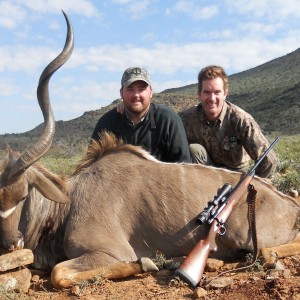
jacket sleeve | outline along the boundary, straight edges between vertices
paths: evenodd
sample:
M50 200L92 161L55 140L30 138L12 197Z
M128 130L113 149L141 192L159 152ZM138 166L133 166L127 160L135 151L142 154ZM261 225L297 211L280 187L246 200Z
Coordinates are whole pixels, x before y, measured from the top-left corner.
M92 133L91 138L92 139L96 140L99 139L99 134L102 130L101 122L101 118L100 118L97 123Z
M173 117L169 127L169 147L168 160L171 162L183 162L190 163L191 159L189 147L185 130L181 119L179 115L175 114L174 119Z
M100 139L99 138L99 133L100 135L102 131L109 131L115 133L116 129L118 124L119 116L115 108L107 112L102 116L98 120L90 138L96 140Z
M242 129L242 140L243 146L246 151L253 161L257 161L261 156L265 150L269 147L269 143L261 131L258 125L253 118L248 118L243 120ZM272 149L261 163L256 170L256 175L262 177L269 178L273 176L275 172L277 164L277 158L274 150Z

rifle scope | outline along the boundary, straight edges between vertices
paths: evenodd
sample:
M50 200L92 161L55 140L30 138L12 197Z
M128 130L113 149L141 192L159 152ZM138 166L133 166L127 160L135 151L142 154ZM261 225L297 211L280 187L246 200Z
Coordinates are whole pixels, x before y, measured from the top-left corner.
M207 222L212 212L219 204L224 202L226 200L226 196L232 191L232 187L230 184L226 183L225 183L223 187L219 190L218 194L212 199L214 200L209 201L207 205L204 209L199 215L196 219L196 221L200 223L202 225Z

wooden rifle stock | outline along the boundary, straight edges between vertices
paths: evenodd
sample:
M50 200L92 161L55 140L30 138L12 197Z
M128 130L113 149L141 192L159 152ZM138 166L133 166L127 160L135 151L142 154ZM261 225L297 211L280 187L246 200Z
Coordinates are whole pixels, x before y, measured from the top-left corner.
M222 206L218 209L216 214L214 214L209 232L206 238L199 241L176 271L179 277L194 288L198 285L202 278L204 271L207 259L212 251L217 251L217 246L215 241L217 235L224 235L226 230L224 224L229 217L235 205L248 187L255 174L255 170L264 158L274 146L278 142L279 138L277 137L256 163L246 175L246 176L242 178L231 192L224 202Z

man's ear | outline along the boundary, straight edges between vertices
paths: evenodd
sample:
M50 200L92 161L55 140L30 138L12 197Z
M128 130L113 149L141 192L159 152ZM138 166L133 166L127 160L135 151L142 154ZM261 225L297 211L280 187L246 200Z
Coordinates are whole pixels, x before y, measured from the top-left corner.
M197 94L199 100L201 101L201 92L199 90Z
M151 85L150 88L150 92L151 90L150 97L151 99L153 95L153 91Z
M123 88L121 86L120 91L120 96L123 100Z

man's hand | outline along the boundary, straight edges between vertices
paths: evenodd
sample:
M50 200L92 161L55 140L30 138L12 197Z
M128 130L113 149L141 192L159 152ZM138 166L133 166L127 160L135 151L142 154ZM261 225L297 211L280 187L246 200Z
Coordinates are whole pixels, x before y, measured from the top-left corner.
M118 113L123 114L125 109L124 103L122 102L121 102L116 105L116 109Z

